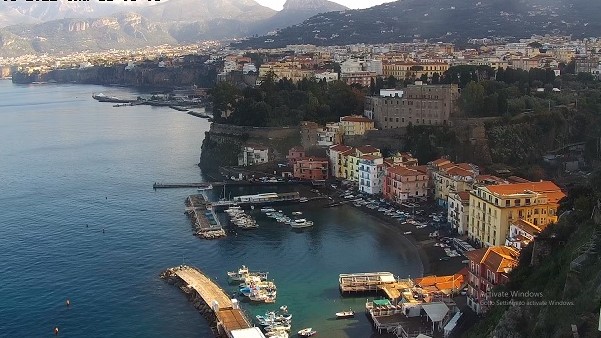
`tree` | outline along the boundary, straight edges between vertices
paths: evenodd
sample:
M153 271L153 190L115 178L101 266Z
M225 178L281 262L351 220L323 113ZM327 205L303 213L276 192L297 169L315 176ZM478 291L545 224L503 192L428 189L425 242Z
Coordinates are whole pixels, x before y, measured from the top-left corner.
M459 102L460 102L460 106L464 113L469 116L477 116L484 107L485 92L484 88L482 84L471 81L466 86L462 91Z
M432 84L439 84L440 82L440 74L438 72L434 72L436 73L433 73L432 80Z
M427 83L428 81L428 75L425 73L423 73L420 78L420 79L423 83Z

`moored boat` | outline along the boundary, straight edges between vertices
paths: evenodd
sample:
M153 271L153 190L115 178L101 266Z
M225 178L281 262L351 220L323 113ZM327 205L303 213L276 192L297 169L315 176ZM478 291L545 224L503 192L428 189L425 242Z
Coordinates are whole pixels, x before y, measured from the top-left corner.
M350 318L354 317L355 314L353 310L352 312L352 309L349 309L349 311L345 311L339 312L336 313L336 318Z
M293 221L290 224L292 228L305 228L313 226L313 222L305 219L297 219Z
M314 335L318 332L310 328L305 328L299 331L298 330L298 335L302 337L309 337Z

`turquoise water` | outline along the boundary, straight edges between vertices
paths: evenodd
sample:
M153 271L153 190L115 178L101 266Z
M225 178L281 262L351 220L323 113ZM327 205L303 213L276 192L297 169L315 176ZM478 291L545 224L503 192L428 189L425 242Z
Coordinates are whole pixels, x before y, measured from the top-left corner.
M211 337L211 332L206 323L178 289L163 282L157 275L166 268L184 263L198 267L234 294L237 287L227 284L226 272L245 264L254 269L268 271L279 287L276 305L256 305L243 302L243 308L255 315L286 304L293 315L293 328L313 327L326 337L369 337L372 333L369 322L362 314L351 320L333 320L333 313L351 307L361 311L366 297L340 297L337 286L337 275L343 272L390 271L401 276L422 274L422 267L417 252L404 238L396 236L375 220L351 208L306 208L305 216L317 225L302 232L295 232L258 214L259 229L236 233L218 241L204 241L192 236L190 223L184 214L184 198L195 189L152 190L152 182L186 182L202 180L197 164L202 139L209 126L207 121L171 109L142 106L116 108L109 104L94 102L91 93L135 97L137 93L129 89L66 85L14 85L7 81L0 81L0 278L0 337L51 337L55 326L60 327L60 337ZM281 209L290 212L299 208L288 206ZM64 305L67 298L72 302L69 308ZM236 189L233 194L248 192Z

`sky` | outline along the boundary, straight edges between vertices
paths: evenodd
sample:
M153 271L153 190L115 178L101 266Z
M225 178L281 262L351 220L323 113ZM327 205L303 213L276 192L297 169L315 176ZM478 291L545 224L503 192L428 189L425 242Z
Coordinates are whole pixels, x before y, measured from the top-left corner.
M366 8L385 3L394 1L396 0L329 0L341 4L351 9ZM254 0L264 6L270 7L275 10L281 10L286 0Z

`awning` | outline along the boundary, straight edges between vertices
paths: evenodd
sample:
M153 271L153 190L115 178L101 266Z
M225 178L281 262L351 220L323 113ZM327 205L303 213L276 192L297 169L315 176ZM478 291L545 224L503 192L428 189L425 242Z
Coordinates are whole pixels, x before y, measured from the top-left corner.
M423 304L422 307L425 311L429 318L434 322L440 322L445 317L449 310L449 309L447 305L441 302L434 302L436 303Z

